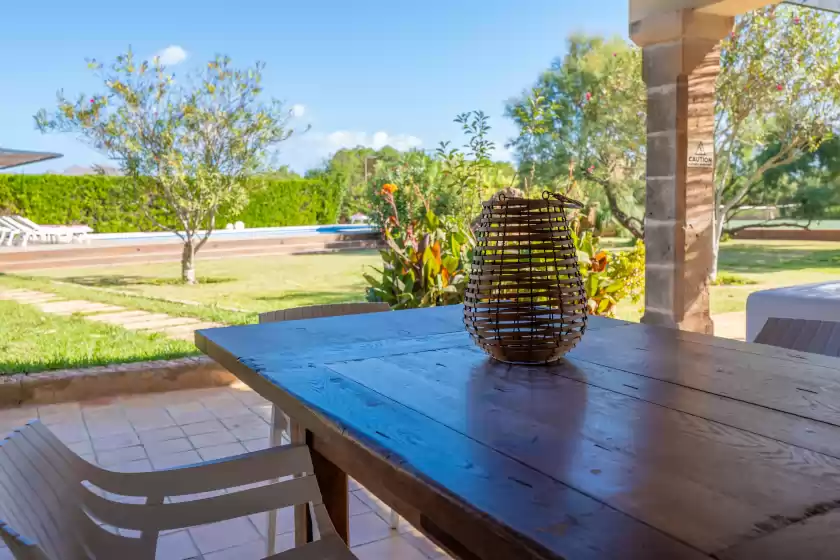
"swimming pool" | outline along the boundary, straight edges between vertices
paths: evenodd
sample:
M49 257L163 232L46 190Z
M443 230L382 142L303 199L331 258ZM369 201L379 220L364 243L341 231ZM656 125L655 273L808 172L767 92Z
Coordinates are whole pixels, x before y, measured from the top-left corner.
M366 224L335 224L331 225L298 226L278 227L252 228L238 230L221 229L213 231L210 239L217 240L267 238L339 234L368 233L376 231L374 227ZM147 243L177 241L182 241L174 232L129 232L127 233L113 233L91 234L87 237L92 241L122 242L131 243Z

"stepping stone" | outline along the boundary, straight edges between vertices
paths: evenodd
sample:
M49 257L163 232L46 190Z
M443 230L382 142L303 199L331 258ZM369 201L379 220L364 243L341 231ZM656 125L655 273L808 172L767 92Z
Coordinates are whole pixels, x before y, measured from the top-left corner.
M43 303L37 306L44 312L62 315L68 315L76 313L113 312L125 310L124 308L117 306L82 300L69 300L67 301L60 301Z
M144 312L144 315L140 315L133 317L126 318L118 323L121 326L125 328L137 328L136 325L144 324L150 322L163 320L172 318L169 315L161 313L156 313Z
M90 315L88 318L89 320L111 324L119 325L132 319L137 319L141 317L152 316L152 314L145 311L132 310L128 311Z
M203 322L201 323L167 328L160 332L171 338L192 341L194 340L194 332L197 330L221 327L225 325L211 322Z
M20 303L37 303L56 300L60 300L59 296L52 294L26 294L24 295L19 295L9 298L11 300L16 301Z
M167 327L196 325L200 322L195 319L187 317L168 317L170 318L141 322L143 323L133 323L124 325L124 328L135 330L160 332Z

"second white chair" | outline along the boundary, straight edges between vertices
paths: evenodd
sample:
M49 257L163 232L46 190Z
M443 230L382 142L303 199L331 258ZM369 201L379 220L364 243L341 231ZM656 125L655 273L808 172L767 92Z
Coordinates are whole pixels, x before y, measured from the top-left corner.
M368 302L364 303L354 303L319 305L292 308L262 313L259 316L259 323L264 323L352 315L389 311L390 307L387 303ZM289 421L287 416L275 406L272 409L272 433L270 439L272 445L280 445L282 430L289 430ZM392 529L398 529L399 515L391 508L389 523ZM269 535L273 534L273 528L276 523L276 512L270 512L269 517Z

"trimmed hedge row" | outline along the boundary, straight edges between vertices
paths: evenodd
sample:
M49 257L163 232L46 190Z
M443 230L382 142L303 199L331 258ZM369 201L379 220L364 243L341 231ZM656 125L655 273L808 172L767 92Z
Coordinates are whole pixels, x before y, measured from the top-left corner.
M147 216L121 177L91 175L81 176L0 174L0 213L14 213L23 215L39 224L87 224L100 233L150 231L158 229ZM234 214L222 209L217 219L217 226L223 228L227 223L241 220L249 227L264 227L336 223L341 203L341 187L319 179L295 179L264 179L264 187L251 194L249 203L243 211ZM170 222L171 218L161 215L156 217L162 223Z

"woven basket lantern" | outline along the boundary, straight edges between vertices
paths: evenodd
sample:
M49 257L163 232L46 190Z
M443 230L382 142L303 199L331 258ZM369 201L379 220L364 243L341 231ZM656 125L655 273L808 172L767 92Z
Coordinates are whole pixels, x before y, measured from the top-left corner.
M467 330L478 345L497 360L515 363L545 363L557 360L576 345L586 329L586 296L579 270L577 257L565 209L583 207L580 203L559 195L545 192L541 200L499 195L484 203L476 234L477 243L474 254L468 287L465 292L464 321Z

